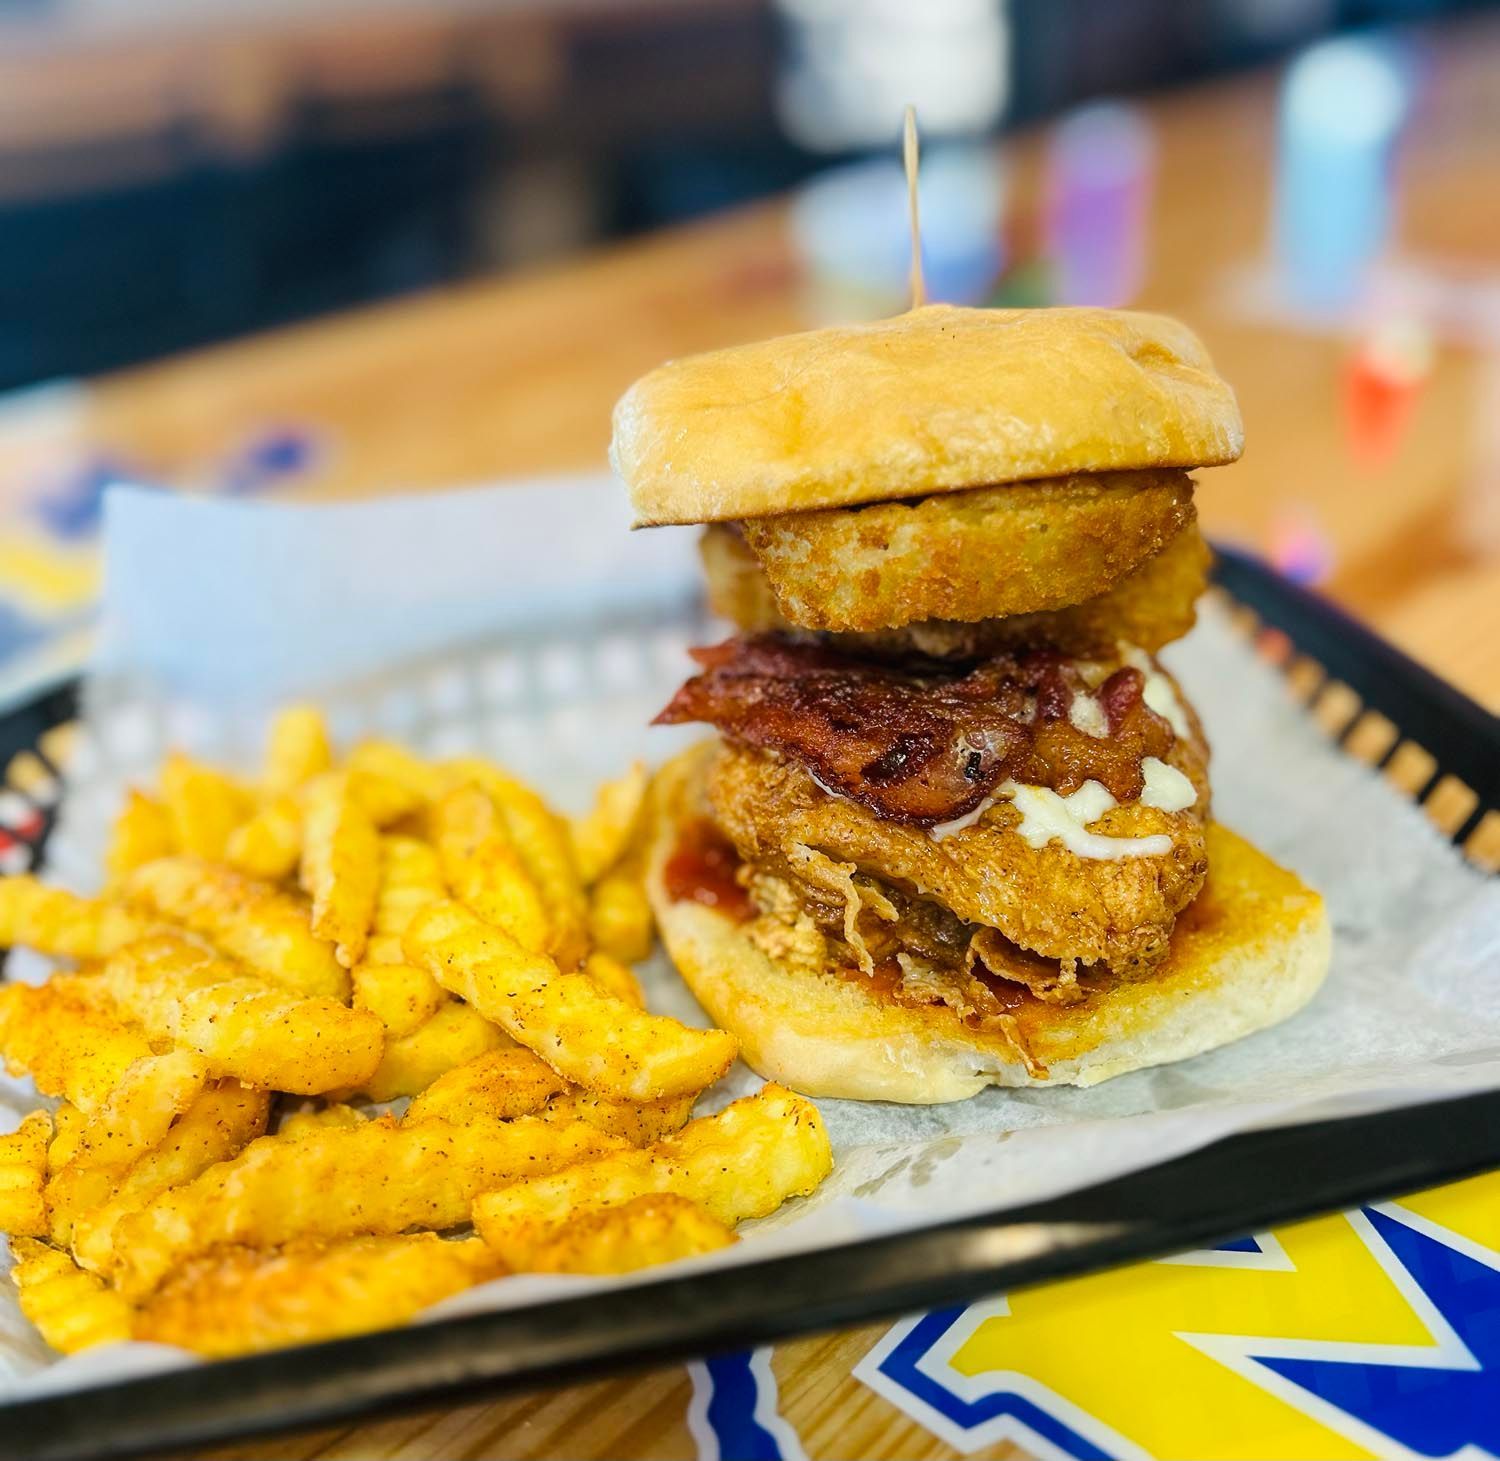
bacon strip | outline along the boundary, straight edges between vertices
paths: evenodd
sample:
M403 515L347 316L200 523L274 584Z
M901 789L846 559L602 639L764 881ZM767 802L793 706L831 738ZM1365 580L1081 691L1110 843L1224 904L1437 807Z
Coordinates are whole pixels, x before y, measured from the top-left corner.
M769 635L737 638L692 652L704 671L683 685L655 723L708 722L741 743L785 754L803 766L826 788L856 799L887 819L927 826L970 813L1005 778L1053 787L1065 795L1090 779L1099 780L1122 802L1140 796L1144 755L1164 755L1174 739L1168 724L1144 705L1142 675L1131 667L1118 670L1094 693L1087 690L1076 667L1048 650L993 659L963 673L921 662L903 670L843 655L820 646ZM1095 693L1109 729L1106 737L1087 736L1069 721L1074 695Z

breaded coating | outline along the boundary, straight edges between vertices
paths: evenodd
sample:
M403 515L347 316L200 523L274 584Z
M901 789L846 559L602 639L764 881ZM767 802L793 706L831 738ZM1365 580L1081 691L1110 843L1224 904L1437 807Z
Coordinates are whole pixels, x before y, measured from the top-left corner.
M949 619L924 619L898 628L825 635L826 642L842 651L898 660L915 652L934 659L976 660L1011 651L1047 647L1076 658L1110 653L1121 640L1153 652L1187 634L1196 620L1196 602L1205 590L1212 555L1195 522L1184 528L1163 547L1104 592L1062 609L984 619L973 623ZM769 583L743 537L731 526L716 524L706 529L700 543L711 609L748 632L794 629L780 612Z
M757 751L725 745L710 774L708 792L713 815L747 861L804 885L817 874L808 852L952 911L961 922L990 926L1021 947L1056 960L1101 963L1118 970L1147 965L1164 956L1175 917L1200 890L1207 870L1202 821L1196 808L1174 814L1136 803L1110 810L1093 830L1108 836L1135 837L1167 833L1173 844L1168 856L1085 859L1055 843L1033 849L1015 830L1021 817L1010 803L996 803L974 824L939 840L922 828L887 820L849 799L827 795L800 767ZM1173 754L1179 769L1199 786L1203 762L1195 768L1180 741Z
M793 624L813 630L860 631L893 628L926 619L967 621L1063 608L1104 592L1156 553L1194 519L1191 478L1179 470L1085 474L939 494L925 498L746 520L739 526L771 585L781 613Z

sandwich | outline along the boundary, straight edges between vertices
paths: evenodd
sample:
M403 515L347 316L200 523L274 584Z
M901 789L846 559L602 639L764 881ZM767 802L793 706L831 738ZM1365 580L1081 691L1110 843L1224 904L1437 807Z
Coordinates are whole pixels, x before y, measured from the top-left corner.
M1321 897L1212 817L1208 745L1192 702L1156 653L1191 627L1211 560L1195 519L1193 471L1235 461L1243 446L1237 401L1190 330L1163 316L1096 309L994 310L931 306L873 324L825 329L670 362L637 381L616 406L611 456L641 526L700 523L709 602L738 632L693 654L698 667L657 719L715 731L661 770L652 799L646 882L667 951L698 999L758 1073L811 1095L924 1103L964 1099L986 1086L1083 1085L1208 1050L1289 1017L1313 995L1329 966L1329 929Z

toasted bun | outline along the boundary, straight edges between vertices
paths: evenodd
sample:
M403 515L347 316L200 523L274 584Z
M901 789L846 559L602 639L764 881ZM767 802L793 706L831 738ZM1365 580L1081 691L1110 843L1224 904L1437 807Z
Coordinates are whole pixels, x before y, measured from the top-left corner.
M1016 1012L1020 1035L1045 1076L1030 1074L1007 1037L973 1031L945 1006L910 1008L884 998L854 977L809 974L769 957L727 916L707 906L668 899L661 876L682 820L701 807L702 747L685 752L665 769L659 784L646 884L667 949L690 988L716 1023L739 1037L743 1059L758 1073L812 1096L927 1104L963 1099L988 1086L1091 1085L1120 1074L1196 1055L1287 1019L1313 996L1328 970L1331 935L1322 898L1226 827L1209 827L1210 872L1204 891L1178 920L1169 956L1150 976L1120 984L1073 1007L1029 1001Z
M638 525L724 521L830 508L1083 472L1215 465L1235 460L1242 450L1242 426L1235 399L1193 332L1170 318L1143 313L1081 308L1002 310L932 305L875 323L818 330L669 362L636 382L615 407L611 461L629 489Z

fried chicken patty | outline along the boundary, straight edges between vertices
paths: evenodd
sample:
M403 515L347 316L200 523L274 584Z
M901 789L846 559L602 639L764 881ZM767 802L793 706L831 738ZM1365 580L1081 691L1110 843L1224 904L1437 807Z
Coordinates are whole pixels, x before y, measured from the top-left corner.
M1009 651L1045 646L1070 656L1085 657L1109 651L1122 640L1152 652L1188 633L1195 621L1195 605L1206 586L1211 554L1195 522L1180 530L1167 544L1104 592L1064 608L969 622L928 618L893 629L819 635L821 641L850 653L897 659L916 653L935 659L974 660ZM737 527L715 523L706 529L699 543L712 610L744 630L755 632L793 628L780 610L768 579Z
M1175 744L1166 761L1193 781L1199 800L1185 811L1168 812L1138 803L1118 805L1089 826L1092 832L1111 837L1169 836L1170 853L1114 859L1083 858L1054 842L1034 848L1018 831L1022 815L1007 801L996 801L972 824L937 838L929 830L886 819L852 800L824 792L807 772L788 759L753 748L724 744L708 776L707 793L712 816L749 866L752 897L757 875L788 884L815 915L842 902L858 905L845 934L863 935L859 914L868 908L880 922L918 928L921 936L904 941L908 949L932 959L934 939L964 959L975 929L993 929L1010 944L1058 962L1069 976L1075 964L1104 966L1117 973L1143 972L1165 955L1176 916L1199 892L1208 871L1203 830L1208 818L1207 749L1196 736Z

